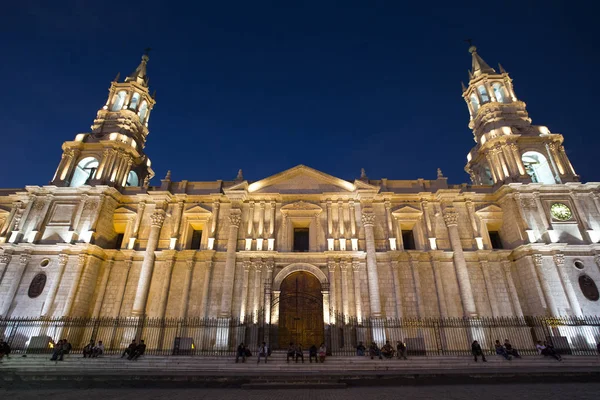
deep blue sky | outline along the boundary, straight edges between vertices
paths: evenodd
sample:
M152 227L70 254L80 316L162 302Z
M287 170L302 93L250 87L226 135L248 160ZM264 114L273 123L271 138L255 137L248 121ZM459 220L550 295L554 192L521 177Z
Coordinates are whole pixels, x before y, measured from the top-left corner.
M565 147L575 168L585 181L600 180L596 159L600 142L598 127L598 82L600 25L592 2L556 1L463 2L461 7L449 2L362 1L205 1L189 2L167 1L111 2L26 0L4 4L0 21L1 75L0 116L2 173L0 188L48 184L60 159L62 142L88 131L97 111L105 102L109 84L119 70L124 77L137 66L144 47L153 47L148 68L151 90L157 89L157 102L150 120L150 133L146 149L157 175L151 183L156 185L170 168L173 180L232 180L241 167L247 180L257 180L301 163L348 180L358 177L362 166L371 179L434 179L439 166L453 184L469 181L463 170L466 155L474 144L468 124L468 111L461 96L460 81L466 81L471 59L463 39L472 37L483 58L492 66L500 62L513 77L517 96L526 102L534 124L547 125L551 131L565 135Z

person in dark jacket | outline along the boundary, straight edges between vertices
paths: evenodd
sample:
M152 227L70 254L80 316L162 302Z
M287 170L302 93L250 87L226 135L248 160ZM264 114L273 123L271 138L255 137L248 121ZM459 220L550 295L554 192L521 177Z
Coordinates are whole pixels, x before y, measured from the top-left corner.
M9 344L5 341L3 340L4 339L0 340L0 361L5 355L8 359L11 350Z
M91 358L93 353L93 350L95 346L95 342L93 340L89 340L91 341L83 348L83 358Z
M240 356L242 359L242 363L245 363L246 359L246 349L244 343L240 343L240 344L237 348L236 357L235 362L238 364Z
M514 348L507 338L506 340L505 338L504 347L508 354L517 358L521 358L521 357L516 348Z
M54 346L53 354L50 360L53 361L63 361L63 342L64 341L60 340Z
M127 359L131 360L136 360L142 355L145 353L146 346L144 342L144 340L140 340L140 344L137 345L133 353L134 354Z
M397 342L396 350L397 352L397 358L400 359L400 358L404 358L404 360L407 360L407 347L405 343L401 340Z
M472 344L471 348L473 357L474 357L474 361L477 362L477 356L481 356L483 362L487 362L487 361L480 345L476 339Z
M127 354L128 358L134 353L134 352L137 346L136 341L137 340L132 340L131 344L128 347L122 354L121 358L125 357Z
M317 356L318 350L315 344L313 344L309 349L309 362L312 363L313 356L314 358L316 363L318 363L318 354Z

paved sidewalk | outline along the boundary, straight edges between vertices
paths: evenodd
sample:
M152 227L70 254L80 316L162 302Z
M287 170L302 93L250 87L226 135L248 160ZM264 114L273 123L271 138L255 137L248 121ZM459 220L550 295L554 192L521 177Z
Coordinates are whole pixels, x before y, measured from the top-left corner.
M187 399L210 400L238 400L242 399L257 400L359 400L375 399L380 400L417 399L446 399L459 400L466 399L504 400L508 398L523 399L564 400L577 400L598 399L600 391L600 383L565 383L561 384L539 384L491 385L490 384L412 387L381 387L328 390L305 389L301 390L252 390L230 389L137 389L116 387L109 389L76 389L26 390L8 391L0 388L0 398L15 400L44 399L77 400L106 400L130 400L134 397L138 400L150 399L157 400Z

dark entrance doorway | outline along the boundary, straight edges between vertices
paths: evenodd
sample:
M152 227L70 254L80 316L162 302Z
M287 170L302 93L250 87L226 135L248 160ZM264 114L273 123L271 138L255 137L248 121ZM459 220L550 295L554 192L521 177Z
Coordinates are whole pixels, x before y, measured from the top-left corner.
M323 304L320 281L312 274L305 272L294 272L285 278L280 286L279 315L279 348L287 348L290 342L301 343L306 351L312 344L319 346L324 340Z

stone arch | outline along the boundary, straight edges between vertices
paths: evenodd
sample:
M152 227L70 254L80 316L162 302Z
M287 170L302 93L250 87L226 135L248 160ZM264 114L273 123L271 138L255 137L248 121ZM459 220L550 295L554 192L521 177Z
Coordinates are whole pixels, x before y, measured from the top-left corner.
M281 284L285 278L294 272L302 271L310 273L316 277L320 282L322 286L329 283L326 275L317 267L311 264L305 263L293 263L283 268L275 277L272 286L272 291L279 291Z

